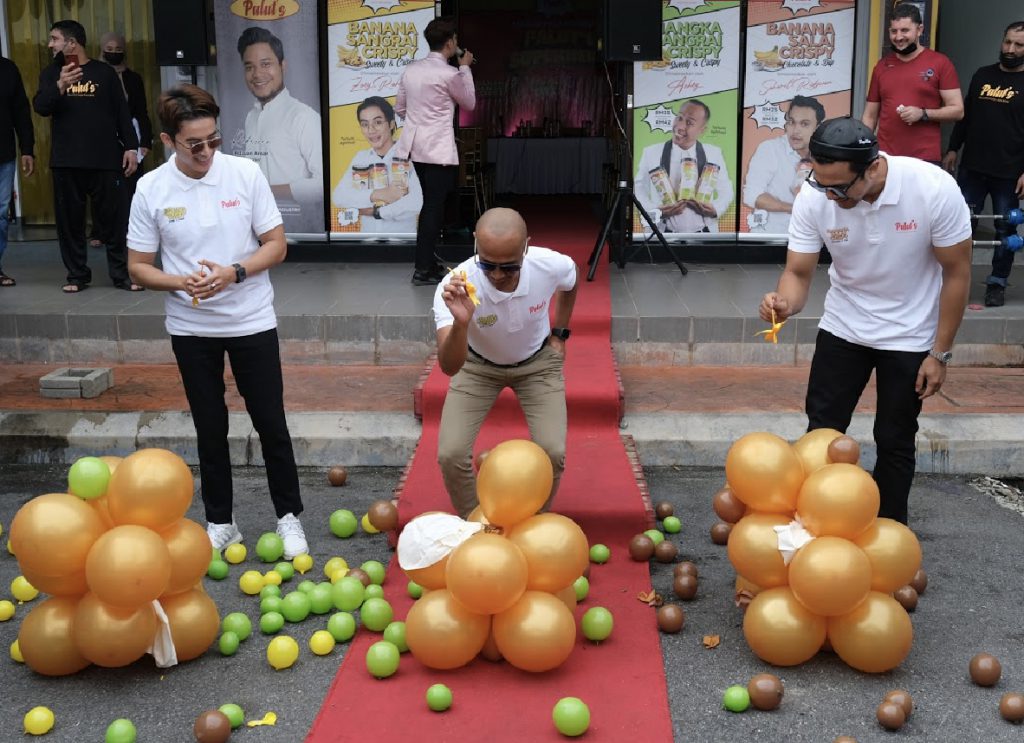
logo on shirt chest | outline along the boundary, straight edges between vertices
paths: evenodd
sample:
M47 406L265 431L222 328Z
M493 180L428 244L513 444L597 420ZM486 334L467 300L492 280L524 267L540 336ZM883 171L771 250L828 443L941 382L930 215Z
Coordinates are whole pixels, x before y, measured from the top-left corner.
M497 320L497 314L492 314L490 315L483 316L476 318L477 325L482 328L490 327L496 324Z
M914 232L918 230L918 225L915 220L904 222L895 221L895 230L898 232Z
M1015 89L1008 85L1004 87L986 84L982 86L979 97L983 99L993 99L1003 101L1009 101L1018 93Z
M237 208L240 204L240 199L236 198L232 200L221 200L220 204L222 208L228 209L231 208Z
M547 304L546 299L540 303L536 305L529 307L529 313L534 314L543 310L544 310Z
M163 209L163 213L166 219L170 222L175 222L184 219L186 212L186 207L168 207Z
M923 82L927 82L933 78L935 74L934 68L929 68L918 73Z
M836 228L827 230L830 242L835 243L848 242L849 238L849 227L843 227L841 228Z

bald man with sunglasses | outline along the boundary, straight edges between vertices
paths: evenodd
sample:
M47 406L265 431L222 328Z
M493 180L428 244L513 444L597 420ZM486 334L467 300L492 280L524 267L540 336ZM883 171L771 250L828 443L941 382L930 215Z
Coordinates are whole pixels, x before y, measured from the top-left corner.
M564 466L567 423L563 363L578 283L579 269L570 257L542 247L530 246L526 225L521 216L512 209L496 208L483 213L475 228L475 255L462 263L436 289L433 308L437 330L438 362L442 371L452 378L444 404L439 431L438 458L445 485L456 513L465 518L477 505L476 480L472 464L472 448L484 420L501 391L508 386L515 392L526 418L532 440L548 452L555 475L546 509L555 495ZM467 283L473 286L480 305L474 304L467 290Z

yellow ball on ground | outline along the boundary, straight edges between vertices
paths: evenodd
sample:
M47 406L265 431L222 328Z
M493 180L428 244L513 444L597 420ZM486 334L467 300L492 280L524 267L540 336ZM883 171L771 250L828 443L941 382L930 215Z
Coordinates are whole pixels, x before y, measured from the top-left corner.
M55 720L53 711L48 708L43 706L38 706L33 708L25 714L23 721L25 732L32 735L42 735L47 733L53 728Z
M271 585L280 586L283 580L281 574L274 570L271 570L264 574L264 585Z
M254 595L258 594L265 584L263 575L257 571L252 570L244 572L239 581L239 586L242 591L249 595Z
M370 534L374 534L379 533L379 530L374 527L370 522L369 518L369 514L364 514L361 520L361 525L364 531Z
M299 651L299 647L296 641L291 637L284 635L274 637L269 644L266 651L267 659L270 665L277 670L285 669L293 665L297 658Z
M304 553L296 556L292 561L293 568L301 574L304 574L313 568L314 562L310 555Z
M19 575L11 583L10 588L12 595L18 600L24 602L31 601L37 597L40 592L23 576Z
M309 641L310 650L315 654L319 656L329 655L337 643L331 633L325 630L318 630L312 636Z
M6 621L12 618L15 613L15 607L13 603L7 600L0 601L0 621Z
M10 539L8 539L7 542L7 550L10 555L14 556L14 551L13 551Z
M230 545L223 550L224 559L231 564L238 564L245 560L247 553L247 548L241 543Z
M343 578L347 576L348 570L347 568L337 570L331 574L330 581L333 584L337 583Z
M346 560L339 556L335 556L328 559L324 565L323 571L325 576L332 579L334 575L339 569L341 570L348 571L348 564Z
M10 647L10 657L16 662L20 663L24 663L24 659L20 649L19 641L15 640Z

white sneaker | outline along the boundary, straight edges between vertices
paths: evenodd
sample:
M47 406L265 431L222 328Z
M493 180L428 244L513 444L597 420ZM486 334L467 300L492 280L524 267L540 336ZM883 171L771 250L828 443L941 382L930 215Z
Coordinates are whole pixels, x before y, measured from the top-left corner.
M222 524L208 523L207 528L207 533L213 547L219 551L230 545L242 542L243 537L233 520L230 524Z
M301 554L308 553L308 546L302 525L299 518L290 513L278 519L276 532L283 541L284 547L284 557L290 560Z

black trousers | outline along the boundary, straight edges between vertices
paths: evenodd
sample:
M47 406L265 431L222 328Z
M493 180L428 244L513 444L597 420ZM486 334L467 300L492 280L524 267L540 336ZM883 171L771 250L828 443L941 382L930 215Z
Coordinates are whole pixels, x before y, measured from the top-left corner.
M121 203L124 175L118 170L93 170L70 168L52 168L54 190L55 218L62 259L67 270L68 284L85 285L91 283L92 273L87 263L86 218L86 199L90 200L93 213L104 226L117 224L122 207ZM107 247L107 262L109 275L114 284L120 286L130 282L127 265L126 231L119 231L111 235L112 240Z
M124 187L119 190L118 201L119 211L114 225L103 224L102 210L99 214L94 210L92 214L92 228L89 234L89 240L98 240L106 245L114 245L117 238L117 230L123 231L125 239L126 237L132 200L136 190L138 182L144 173L141 162L136 171L130 177L121 177Z
M809 422L808 429L830 428L846 432L856 405L873 371L876 377L877 403L873 432L877 450L877 458L873 476L880 490L880 515L906 524L908 498L915 471L916 438L921 402L915 389L917 375L927 352L884 351L847 342L823 330L819 330L808 383L806 410Z
M415 258L415 270L420 271L428 271L436 264L435 249L439 234L444 222L445 203L449 194L455 189L458 171L458 166L413 162L423 194L423 204L418 218Z
M233 490L228 442L228 412L225 400L224 363L225 351L229 358L236 385L260 439L271 498L278 518L290 513L298 516L303 509L293 448L284 413L282 376L277 330L273 329L248 336L222 338L187 336L172 336L171 341L196 429L203 499L208 522L223 524L232 521Z

